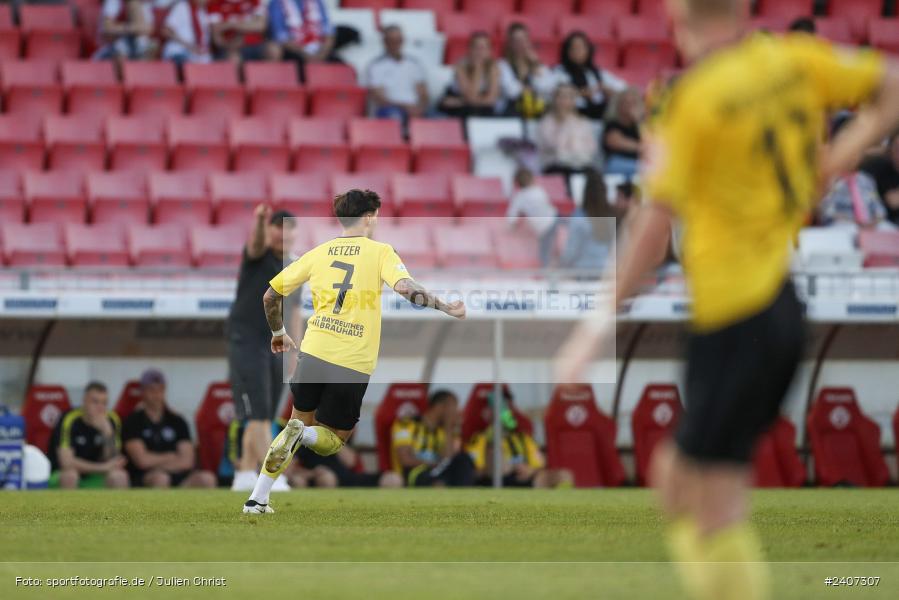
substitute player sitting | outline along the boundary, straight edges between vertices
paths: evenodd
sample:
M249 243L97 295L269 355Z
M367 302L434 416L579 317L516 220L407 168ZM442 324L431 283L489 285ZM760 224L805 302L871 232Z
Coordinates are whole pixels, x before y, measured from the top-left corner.
M377 360L380 342L382 289L385 284L417 306L433 308L459 319L465 317L465 305L460 301L448 303L438 298L412 279L403 263L391 246L370 240L377 223L381 199L373 191L353 189L334 198L334 213L343 227L343 235L312 249L273 278L263 300L266 315L273 334L271 348L276 353L297 349L294 343L286 333L282 316L283 298L309 282L313 299L313 315L309 318L301 346L296 372L290 385L294 400L294 408L288 424L272 443L253 492L243 508L244 513L270 513L269 494L274 481L286 468L300 444L325 457L337 453L352 433L359 418L362 400Z

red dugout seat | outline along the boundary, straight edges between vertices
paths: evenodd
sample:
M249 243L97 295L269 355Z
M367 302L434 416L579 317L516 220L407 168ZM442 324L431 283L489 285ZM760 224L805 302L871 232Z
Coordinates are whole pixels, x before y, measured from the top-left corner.
M427 174L397 174L392 179L392 188L397 214L403 217L437 217L450 218L455 214L455 208L451 196L449 177L443 174L435 173Z
M388 174L379 172L371 173L355 172L357 173L336 173L331 178L331 194L332 198L351 189L369 189L375 192L380 196L382 204L379 214L383 217L391 217L394 213L393 199L391 193L390 179Z
M328 218L333 217L332 201L330 191L330 182L328 176L322 173L273 174L270 181L272 202L276 210L287 210L298 218Z
M866 487L885 486L889 479L889 473L880 448L880 427L861 412L853 388L822 388L808 415L807 423L810 442L814 459L816 480L819 485L830 486L848 483L854 485Z
M615 18L632 14L634 11L634 0L581 0L580 5L580 12L585 15L596 16L601 16L605 18Z
M0 170L0 223L11 223L16 224L25 222L26 210L21 178L19 170L7 169ZM0 162L5 167L7 163ZM2 257L0 257L0 262L2 262Z
M152 173L149 178L149 186L150 196L154 206L154 222L160 224L180 223L188 226L209 224L212 220L212 205L208 193L206 176L203 172L163 173Z
M41 138L41 127L39 121L24 119L14 116L0 115L0 163L3 169L20 171L33 170L42 170L44 165L44 145Z
M129 113L133 115L145 115L168 116L182 114L184 110L184 90L178 82L175 64L167 61L132 61L123 63L122 70L123 83L128 93Z
M865 255L864 267L899 267L899 232L888 231L862 230L859 234L859 248Z
M209 180L210 192L215 213L215 222L220 225L235 224L244 226L252 221L252 216L257 206L268 202L268 194L266 176L262 173L251 172L249 173L218 173L211 175Z
M873 19L869 21L868 28L868 38L871 45L875 48L893 54L899 54L899 19L894 18L890 19Z
M106 124L106 135L109 153L110 169L115 170L151 171L164 170L168 163L165 141L164 119L159 116L148 115L132 116L109 117Z
M128 230L128 244L131 261L134 266L161 267L188 267L191 263L186 234L184 227L176 224L154 226L140 225L131 225Z
M81 37L75 26L72 10L68 5L37 5L21 4L19 8L19 17L20 27L25 35L25 56L30 58L55 60L78 57L81 49Z
M62 416L72 408L65 388L57 385L32 385L27 391L22 410L22 415L25 421L26 442L39 448L42 452L47 453L50 439L53 431Z
M867 36L866 26L869 21L880 18L884 4L882 0L827 0L827 15L849 23L854 39L862 40Z
M566 468L574 474L576 487L612 487L621 485L625 480L625 473L615 446L616 436L616 425L611 418L600 412L596 404L592 387L587 385L557 387L545 415L545 425L547 449L547 467L552 468Z
M69 224L65 226L65 239L69 265L77 266L104 267L123 267L129 265L129 258L124 231L121 225L117 223L106 223L97 225Z
M79 172L54 171L44 173L34 172L26 173L24 180L24 186L25 196L29 206L30 222L35 223L45 222L66 223L82 223L86 221L87 204L84 189L83 175Z
M124 94L123 89L117 78L114 63L110 61L65 61L61 67L62 84L67 98L67 114L103 121L106 116L121 114L124 106Z
M44 60L26 60L24 61L8 61L0 64L0 80L3 86L4 96L4 109L7 114L23 119L40 122L46 115L62 113L63 97L62 89L57 80L57 66L55 62Z
M125 172L101 172L89 174L87 178L87 193L91 214L91 222L96 223L147 224L150 219L150 206L146 178L143 173Z
M437 265L437 257L434 249L431 229L425 219L413 219L411 223L405 218L401 224L380 224L376 231L376 238L380 241L390 244L401 258L408 269L414 274L421 270L434 269Z
M314 172L333 173L350 171L351 163L351 153L346 138L346 125L342 119L321 117L305 118L298 118L290 121L288 134L290 147L293 153L293 170L297 172Z
M2 228L3 256L6 264L12 267L19 266L64 266L66 262L64 246L59 225L55 223L40 223L27 225L19 223L4 222Z
M787 20L791 20L801 17L811 17L814 13L814 0L758 0L756 10L758 15L764 17L778 17Z
M649 384L644 389L632 415L631 422L637 483L642 486L647 484L652 455L658 444L672 435L683 409L677 385L672 384Z
M781 415L773 425L761 438L757 444L754 452L753 465L754 484L758 487L799 487L806 481L806 470L796 450L796 430L794 425Z
M244 64L244 73L245 83L249 97L250 114L272 118L285 119L306 114L306 91L298 83L295 63L249 62Z
M217 382L210 384L198 409L195 416L195 422L198 446L198 468L217 473L224 453L228 429L235 416L234 406L230 382Z
M340 64L310 63L305 66L307 89L310 95L310 114L315 116L343 118L362 116L365 112L367 93L365 89L357 85L355 72L352 67Z
M284 121L273 120L262 117L251 117L232 120L229 125L229 138L231 147L234 154L234 171L252 171L265 173L280 172L287 172L289 168L290 157L286 140Z
M138 406L142 400L142 387L139 380L131 380L126 383L121 392L114 410L123 422Z
M529 229L521 229L514 231L504 229L491 229L499 268L504 270L525 269L538 269L542 266L539 257L539 243L537 238Z
M397 419L422 414L427 410L427 385L422 383L394 383L389 386L384 397L375 412L375 436L378 454L379 470L386 471L391 470L391 429L393 424Z
M452 268L496 268L498 262L492 243L491 229L482 224L465 224L452 227L439 227L434 231L435 247L440 264L445 267Z
M221 118L200 116L176 116L168 118L167 135L172 171L226 171L230 163L230 153L227 143L227 132L225 123Z
M211 226L207 225L191 228L190 233L191 252L194 264L198 267L231 268L236 269L240 263L247 231L245 226Z
M399 121L391 119L354 119L349 122L348 128L349 140L354 152L354 170L359 171L392 173L409 171L411 160L411 153L410 149L403 139Z
M462 412L461 436L464 443L477 432L484 431L492 425L492 414L489 399L495 390L495 384L491 382L482 382L475 384L471 391ZM507 385L503 384L503 394L505 403L511 410L518 422L519 429L529 435L533 434L533 424L530 419L516 407L510 390Z
M446 173L451 174L468 172L470 168L470 151L464 138L462 121L457 119L412 119L409 124L410 144L415 155L415 171L421 173Z
M103 139L103 130L101 122L77 116L48 116L45 121L44 134L48 155L48 167L53 170L102 171L106 164L106 149Z
M452 194L458 213L463 217L505 217L508 203L501 181L498 177L480 177L472 175L458 175L452 178Z
M231 60L209 63L186 63L183 67L184 81L189 100L190 113L214 116L221 118L234 118L242 116L245 111L245 94L238 78L237 66Z

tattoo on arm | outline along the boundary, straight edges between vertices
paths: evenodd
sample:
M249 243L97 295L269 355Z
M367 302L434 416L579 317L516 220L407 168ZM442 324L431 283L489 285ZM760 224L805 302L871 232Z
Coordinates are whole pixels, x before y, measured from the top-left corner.
M264 309L268 323L272 331L278 331L284 326L283 321L283 313L282 309L284 297L277 293L270 287L266 292L263 299Z
M443 311L447 305L440 299L417 282L409 278L405 278L396 283L394 290L413 304L417 306L432 308Z

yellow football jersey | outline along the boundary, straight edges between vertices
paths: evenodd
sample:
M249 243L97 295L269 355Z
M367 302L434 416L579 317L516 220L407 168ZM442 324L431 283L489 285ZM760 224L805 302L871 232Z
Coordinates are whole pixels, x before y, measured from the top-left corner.
M861 104L875 92L884 74L884 63L876 53L836 47L806 34L777 37L757 33L734 46L713 53L678 79L662 110L649 128L650 150L644 173L649 200L670 206L684 224L683 262L693 301L693 326L699 331L721 328L757 313L773 301L787 275L792 244L818 193L818 151L824 137L827 111Z
M300 350L327 362L370 375L375 368L379 350L381 331L381 296L384 283L392 289L399 280L411 277L401 260L391 246L360 236L336 238L311 250L292 263L269 282L273 290L284 296L288 295L308 281L313 301L313 314L308 320Z

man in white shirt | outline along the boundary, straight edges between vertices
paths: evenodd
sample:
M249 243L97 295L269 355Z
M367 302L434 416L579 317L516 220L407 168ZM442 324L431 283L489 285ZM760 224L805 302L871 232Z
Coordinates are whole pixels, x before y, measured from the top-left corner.
M402 53L404 40L402 30L397 26L387 26L383 32L385 53L370 63L366 71L366 82L368 86L373 115L380 118L393 118L405 121L409 118L424 116L428 105L428 96L425 71L417 60Z
M528 226L538 238L539 246L539 258L542 266L548 266L551 260L556 237L558 214L547 193L540 185L535 182L534 174L528 168L520 167L515 173L515 182L518 189L512 197L507 210L507 220L511 228L517 225L519 217L524 217Z
M162 51L162 58L180 63L189 62L196 62L203 63L211 61L211 21L206 9L207 0L180 0L171 5L163 21L163 37L165 41Z

